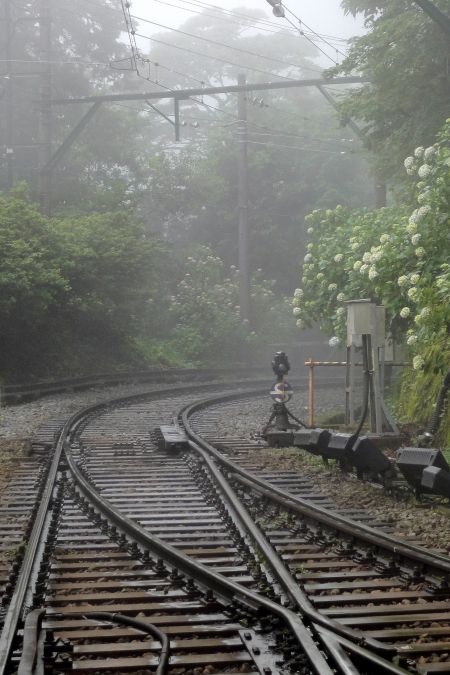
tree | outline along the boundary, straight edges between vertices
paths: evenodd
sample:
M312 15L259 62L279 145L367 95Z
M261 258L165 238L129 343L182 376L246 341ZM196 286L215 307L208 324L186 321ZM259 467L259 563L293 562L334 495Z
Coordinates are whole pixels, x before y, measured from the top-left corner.
M146 234L141 224L120 212L51 220L40 215L35 205L28 200L24 188L19 186L11 194L0 198L0 320L2 327L0 342L0 373L14 376L61 372L66 367L72 372L78 367L86 369L82 359L89 355L89 364L99 370L99 363L130 363L139 356L132 346L137 335L144 330L158 334L160 319L166 305L163 287L165 283L164 270L170 267L167 263L167 249Z
M448 39L440 27L411 0L343 0L342 6L346 12L364 14L368 32L364 35L353 39L348 57L337 67L332 70L333 74L359 73L366 79L367 83L346 93L340 104L342 121L352 117L364 123L370 149L373 153L375 166L385 177L397 180L402 178L402 163L405 152L412 152L415 147L422 144L430 145L450 110L450 91L448 85ZM448 5L445 0L432 0L445 12Z

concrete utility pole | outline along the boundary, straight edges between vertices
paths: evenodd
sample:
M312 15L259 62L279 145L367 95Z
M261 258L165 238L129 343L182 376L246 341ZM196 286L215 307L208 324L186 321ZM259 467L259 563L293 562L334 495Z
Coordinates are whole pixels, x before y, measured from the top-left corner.
M239 234L239 283L240 317L242 322L247 322L249 318L249 303L250 287L248 253L248 168L247 145L247 116L246 91L239 91L238 96L238 187ZM238 74L238 84L242 86L246 84L246 79L244 74Z
M52 92L52 66L51 7L51 0L40 0L39 32L40 54L42 63L40 95L39 138L40 142L39 163L39 191L42 211L47 215L51 215L52 170L49 165L52 155L52 106L51 102Z
M12 29L11 6L11 0L4 0L4 14L5 64L6 68L5 79L5 104L6 108L5 123L5 148L7 171L7 186L9 190L12 186L14 181L14 145L13 122L13 84L12 61Z

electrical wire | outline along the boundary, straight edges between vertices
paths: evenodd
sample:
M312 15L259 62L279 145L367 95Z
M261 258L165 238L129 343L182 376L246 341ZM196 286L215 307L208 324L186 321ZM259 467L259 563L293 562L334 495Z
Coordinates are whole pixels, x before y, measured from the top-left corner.
M275 29L270 32L279 32L279 24L267 18L259 18L244 14L235 10L231 10L215 6L208 3L197 0L177 0L180 2L200 8L202 12L194 10L189 10L178 5L174 5L164 0L154 0L158 3L176 7L199 14L203 14L212 18L219 18L223 15L251 22L249 27L263 29L255 24L262 24ZM348 40L342 37L313 33L323 38L346 43ZM285 27L286 30L298 33L298 27L290 28ZM218 12L215 14L204 14L205 9Z
M69 60L61 60L39 59L0 59L0 63L4 63L9 62L29 64L31 63L40 64L69 65L80 65L93 66L110 67L110 63L102 62L96 62L76 60L71 61Z
M230 45L208 38L168 26L135 15L131 15L135 20L147 23L173 32L218 46L227 48L236 52L281 64L287 67L302 68L302 66L276 58L257 53L255 52Z
M288 7L285 5L283 5L284 9L288 11L299 23L300 28L304 26L312 33L317 37L321 39L329 46L333 49L335 49L337 53L340 53L345 58L345 53L339 51L336 47L322 37L322 36L309 26Z
M323 154L338 155L344 155L349 154L345 151L341 151L325 150L307 147L303 147L292 145L286 145L267 142L254 141L247 139L247 143L254 145L266 146L270 147L283 148L294 150L299 150Z
M327 143L333 143L352 142L352 139L347 139L319 138L313 137L306 135L300 135L293 133L289 132L285 132L273 130L272 131L268 130L267 132L253 131L249 130L248 134L249 133L255 136L265 136L274 137L279 136L289 138L296 138L304 140L309 140L314 142ZM271 129L266 127L264 128Z
M152 36L136 33L137 36L147 40L189 53L209 59L217 61L233 66L242 70L248 70L273 77L277 77L284 80L291 81L295 78L285 76L278 73L275 73L252 66L234 62L220 57L202 53L192 49L164 41L156 38ZM321 73L323 72L314 69L314 72ZM304 67L305 70L313 70L310 68Z

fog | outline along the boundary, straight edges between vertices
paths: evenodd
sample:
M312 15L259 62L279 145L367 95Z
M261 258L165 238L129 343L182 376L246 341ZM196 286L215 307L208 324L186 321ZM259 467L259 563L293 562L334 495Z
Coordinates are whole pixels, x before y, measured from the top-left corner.
M225 10L239 10L243 12L249 9L258 9L264 11L268 17L279 23L281 28L287 25L286 21L274 17L268 4L263 0L248 0L244 2L237 0L224 0L218 5L195 1L191 2L187 0L154 0L150 2L146 0L134 0L132 4L132 10L135 14L176 28L203 8L209 8L217 6ZM322 33L335 37L348 38L356 34L361 34L364 30L363 22L359 16L356 20L351 16L345 16L340 6L340 0L290 0L286 3L286 7L318 33ZM158 32L159 28L148 26L149 33Z

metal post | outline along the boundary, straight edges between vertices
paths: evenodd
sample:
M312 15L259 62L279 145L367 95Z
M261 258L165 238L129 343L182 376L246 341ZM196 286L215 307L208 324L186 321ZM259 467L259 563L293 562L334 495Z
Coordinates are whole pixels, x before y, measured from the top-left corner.
M4 35L5 41L5 65L6 69L5 76L5 102L6 108L5 131L6 148L5 146L7 172L7 186L9 190L12 186L14 181L14 163L13 130L13 84L12 61L12 31L11 8L11 0L5 0L4 11L4 21L5 31Z
M248 257L248 169L247 146L247 117L246 96L244 91L239 91L238 97L238 188L239 232L239 286L240 316L241 322L247 323L249 318L249 299L250 291ZM246 79L244 74L238 74L238 85L245 85Z
M353 341L349 348L350 350L349 380L349 424L354 426L355 422L355 396L356 374L356 350Z
M175 138L175 142L179 142L180 140L180 124L179 105L180 101L176 98L174 98L174 120Z
M312 358L305 362L308 367L308 417L307 422L309 427L313 427L314 421L314 362Z
M52 109L51 105L52 91L52 67L51 63L52 57L51 32L51 0L40 0L39 28L40 34L40 54L42 63L40 97L40 158L39 187L41 207L45 214L51 215L52 170L49 166L52 152Z
M345 397L345 424L348 425L350 424L350 374L351 354L350 347L351 346L347 345L346 352L346 374Z

